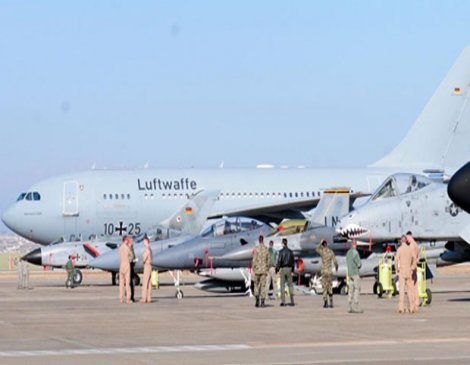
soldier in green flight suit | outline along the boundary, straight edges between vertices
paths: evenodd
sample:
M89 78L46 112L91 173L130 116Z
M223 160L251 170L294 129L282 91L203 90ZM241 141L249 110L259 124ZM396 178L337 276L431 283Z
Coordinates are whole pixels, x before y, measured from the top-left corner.
M333 308L333 301L332 278L332 266L334 262L336 273L338 270L338 265L335 254L333 252L327 245L327 241L323 239L317 247L316 251L322 260L322 268L321 273L322 277L323 297L324 303L323 308Z

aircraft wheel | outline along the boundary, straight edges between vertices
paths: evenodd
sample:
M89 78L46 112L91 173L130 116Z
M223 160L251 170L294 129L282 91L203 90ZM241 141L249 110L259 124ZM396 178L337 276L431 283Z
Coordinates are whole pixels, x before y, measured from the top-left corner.
M183 291L180 290L176 292L175 297L180 300L183 299L184 295Z
M392 288L393 292L392 290L392 296L396 296L398 293L396 282L397 281L393 281L392 284L393 290Z
M73 279L75 284L80 285L83 279L83 275L81 271L77 269L76 271L75 269L75 275L74 273Z
M430 289L428 288L427 287L426 292L427 297L426 302L425 304L427 305L431 304L432 300L432 293Z
M140 284L140 278L136 273L133 278L134 286L139 286Z
M349 288L347 284L343 284L340 288L339 291L341 296L342 295L348 295L349 291Z
M378 297L381 298L383 294L383 287L381 283L377 282L376 284L377 284L376 292Z
M379 283L376 281L373 286L373 294L377 294L377 287Z

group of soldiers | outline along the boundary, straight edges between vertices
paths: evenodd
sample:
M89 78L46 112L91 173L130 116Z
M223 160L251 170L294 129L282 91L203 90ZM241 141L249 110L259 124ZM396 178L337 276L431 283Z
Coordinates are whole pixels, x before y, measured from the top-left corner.
M418 284L417 269L420 258L420 250L410 231L401 237L400 244L395 256L394 262L399 281L399 298L398 313L403 313L407 312L412 313L417 313L419 305ZM405 291L408 298L408 308L405 308Z
M282 249L277 253L273 247L273 241L269 241L269 249L265 246L263 235L259 235L258 244L253 252L252 268L254 276L254 285L255 307L266 307L265 301L267 297L267 292L272 281L273 293L277 293L277 272L280 276L280 289L281 301L280 306L286 306L285 295L286 297L285 287L287 283L290 302L288 305L295 306L293 289L292 274L295 268L295 260L293 252L287 246L287 238L282 238Z
M133 244L133 238L130 236L124 236L119 251L120 260L119 279L119 293L120 303L124 303L124 298L126 298L126 303L129 304L135 302L134 295L134 287L135 265L138 259L134 253ZM152 254L150 245L150 241L148 237L143 238L144 250L142 256L143 269L142 284L142 294L140 302L144 304L147 303L151 303L152 295L151 277L152 267Z
M295 306L293 288L292 275L295 269L295 258L293 252L288 247L288 242L286 238L282 238L282 249L277 253L273 247L273 241L269 241L269 249L264 244L264 238L261 234L258 239L259 243L253 251L252 269L254 276L254 285L255 307L266 307L265 301L272 282L274 294L278 291L277 284L277 273L280 278L280 288L279 288L281 300L280 306ZM332 283L333 275L332 270L333 264L338 272L338 264L335 254L327 245L327 241L323 239L316 250L322 260L322 284L323 290L324 308L333 308L333 288ZM348 253L346 258L350 280L349 303L349 313L363 313L359 308L360 279L359 274L361 262L355 241ZM287 284L290 303L286 304L285 298L286 294L286 284Z

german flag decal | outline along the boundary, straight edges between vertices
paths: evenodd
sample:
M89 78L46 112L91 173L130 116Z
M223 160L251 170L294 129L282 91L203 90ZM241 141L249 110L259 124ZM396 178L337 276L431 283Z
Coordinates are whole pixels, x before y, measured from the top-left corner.
M191 215L192 213L193 212L191 207L187 207L185 208L185 212L187 215Z

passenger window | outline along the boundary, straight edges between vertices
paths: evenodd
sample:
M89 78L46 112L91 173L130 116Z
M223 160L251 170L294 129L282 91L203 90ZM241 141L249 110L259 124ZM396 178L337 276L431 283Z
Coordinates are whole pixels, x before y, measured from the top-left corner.
M103 194L103 199L106 200L107 199L107 195L105 194Z
M125 195L123 194L121 194L121 199L125 199Z
M117 194L115 194L115 199L119 199L119 195Z
M33 200L38 201L41 199L40 194L37 192L33 192Z
M127 199L130 199L131 198L130 194L127 194Z

